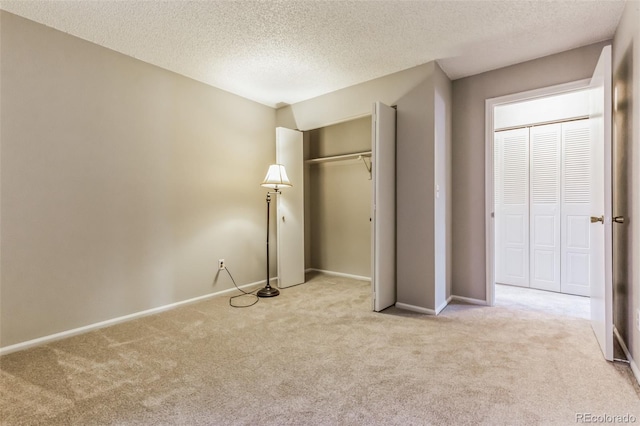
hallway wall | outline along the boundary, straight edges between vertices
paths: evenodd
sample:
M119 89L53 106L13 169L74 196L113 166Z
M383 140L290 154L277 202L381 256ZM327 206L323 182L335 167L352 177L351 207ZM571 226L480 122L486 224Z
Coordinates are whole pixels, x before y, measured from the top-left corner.
M452 194L453 198L453 243L452 294L482 301L486 299L486 262L485 209L485 103L487 99L583 79L591 77L602 48L611 42L602 42L454 81L453 90Z

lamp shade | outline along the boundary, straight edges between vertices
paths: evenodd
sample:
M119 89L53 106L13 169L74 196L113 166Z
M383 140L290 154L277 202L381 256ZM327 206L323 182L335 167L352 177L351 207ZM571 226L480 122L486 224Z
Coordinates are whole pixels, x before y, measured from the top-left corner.
M266 177L260 186L277 189L283 187L290 187L292 186L286 173L285 167L280 164L275 164L271 165L270 164Z

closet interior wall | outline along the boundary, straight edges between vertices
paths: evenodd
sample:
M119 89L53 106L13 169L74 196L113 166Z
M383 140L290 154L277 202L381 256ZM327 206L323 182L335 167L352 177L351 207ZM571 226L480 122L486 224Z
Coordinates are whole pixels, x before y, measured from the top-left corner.
M306 268L365 277L371 277L371 218L372 187L369 173L362 160L358 158L317 163L310 163L306 160L330 157L360 152L367 152L371 150L371 116L305 132L305 148L304 152L305 164L305 239L306 243L305 264ZM365 157L366 164L370 164L370 157Z

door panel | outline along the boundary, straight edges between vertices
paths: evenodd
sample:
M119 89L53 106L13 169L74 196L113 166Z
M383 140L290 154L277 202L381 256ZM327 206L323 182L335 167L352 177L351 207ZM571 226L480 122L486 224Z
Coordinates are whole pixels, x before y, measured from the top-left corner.
M561 143L561 124L552 124L530 128L530 153L531 157L530 186L530 234L531 242L530 267L531 271L530 282L530 287L551 291L560 291L560 193Z
M630 291L633 264L638 255L633 253L631 245L631 201L634 195L633 190L638 197L638 191L632 182L634 174L632 158L633 150L639 149L637 145L632 147L633 133L633 116L638 114L637 106L633 104L633 51L630 45L618 65L614 83L615 91L614 100L615 104L613 116L614 125L613 138L613 211L613 216L618 218L612 225L613 260L614 326L625 342L629 342L630 333L632 333L633 315L628 308L632 303L633 292Z
M278 241L278 287L283 288L303 283L305 279L304 268L304 203L303 138L302 132L285 128L280 127L276 129L276 163L284 165L292 187L283 189L277 197L277 213L276 217Z
M612 207L611 186L611 84L612 80L611 69L611 46L606 46L602 52L591 80L590 120L592 126L591 139L592 143L591 154L592 158L590 194L591 198L591 217L594 222L590 223L591 263L590 279L591 321L593 330L606 360L613 360L613 326L612 303L612 250L611 211ZM594 220L601 217L600 221Z
M565 266L562 271L561 291L565 293L586 296L590 295L589 263L590 259L590 243L589 239L590 227L589 222L591 199L591 126L588 119L562 124L563 135L562 198L562 225L561 229L562 247L562 264Z
M396 234L395 230L396 218L395 188L396 184L396 110L377 101L373 107L372 132L372 183L373 187L372 220L372 276L373 310L379 312L396 303Z
M496 181L495 185L496 195L495 215L496 249L496 282L506 284L528 287L529 281L529 130L525 128L507 131L495 132L494 146L497 163L501 165L496 171Z

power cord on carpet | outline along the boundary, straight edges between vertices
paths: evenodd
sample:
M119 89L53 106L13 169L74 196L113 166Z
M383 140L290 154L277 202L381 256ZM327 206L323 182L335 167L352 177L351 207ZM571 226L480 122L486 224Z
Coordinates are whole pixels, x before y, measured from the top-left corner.
M236 308L245 308L250 307L256 304L260 299L255 293L259 290L259 288L251 292L246 292L237 286L235 281L228 268L225 265L224 269L227 273L232 281L237 290L239 290L242 294L230 297L229 302L229 306ZM234 305L233 300L240 297L247 296L248 295L253 296L257 299L250 304L246 305Z

